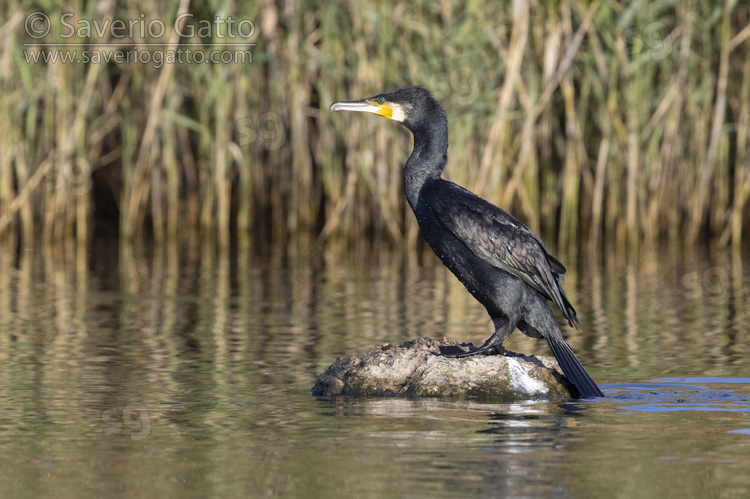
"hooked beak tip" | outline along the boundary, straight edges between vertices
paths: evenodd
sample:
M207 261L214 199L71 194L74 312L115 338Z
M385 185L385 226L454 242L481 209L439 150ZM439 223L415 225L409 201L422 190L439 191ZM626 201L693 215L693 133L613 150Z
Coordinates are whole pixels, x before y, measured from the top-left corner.
M330 110L331 112L336 111L345 111L364 112L376 114L380 107L373 104L366 100L361 100L359 101L341 101L335 102L331 105Z

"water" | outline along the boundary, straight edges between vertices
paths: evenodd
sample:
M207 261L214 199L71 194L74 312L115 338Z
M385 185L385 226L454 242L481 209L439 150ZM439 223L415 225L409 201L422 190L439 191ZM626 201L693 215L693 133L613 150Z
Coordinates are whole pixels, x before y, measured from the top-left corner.
M336 497L340 496L455 497L738 497L750 495L750 380L748 266L742 256L718 252L702 254L648 253L630 261L607 250L599 260L568 259L567 292L579 312L581 330L564 330L574 349L608 397L600 401L505 404L474 400L337 399L309 397L316 377L336 358L386 342L397 343L421 336L447 337L480 343L491 330L485 312L431 256L379 251L349 253L281 248L262 255L247 246L223 254L209 247L134 248L98 239L85 252L72 246L17 251L13 244L0 250L0 472L0 489L4 496L125 496ZM514 334L508 342L509 350L548 355L544 343Z

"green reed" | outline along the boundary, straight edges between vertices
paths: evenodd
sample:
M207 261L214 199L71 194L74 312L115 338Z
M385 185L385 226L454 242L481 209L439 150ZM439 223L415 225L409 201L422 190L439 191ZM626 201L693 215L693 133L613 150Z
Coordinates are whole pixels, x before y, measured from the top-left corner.
M16 231L26 238L87 240L107 198L117 207L119 233L130 239L149 235L160 241L205 237L226 246L235 232L283 241L303 234L319 241L384 237L414 245L418 230L401 193L401 168L411 148L408 132L374 117L329 114L331 101L369 96L383 89L420 83L432 89L446 109L450 124L450 161L445 175L504 207L565 248L584 238L596 246L603 237L629 244L671 238L709 238L739 246L747 226L750 189L750 8L734 0L717 6L706 0L687 2L544 1L488 3L426 2L385 4L366 0L326 3L303 1L291 4L265 0L245 8L226 1L131 2L126 6L104 1L68 3L64 9L52 2L9 2L0 8L0 112L0 232ZM210 35L181 39L173 26L180 13L190 13L192 24L217 18L253 21L251 59L243 63L193 64L27 62L29 51L51 51L23 44L64 42L67 49L92 41L133 51L132 43L168 43L207 52L232 42L218 28ZM162 21L167 30L161 36L130 39L66 36L58 20L66 11L75 14L68 22L118 20ZM50 32L40 40L27 32L28 16L37 9L52 19Z

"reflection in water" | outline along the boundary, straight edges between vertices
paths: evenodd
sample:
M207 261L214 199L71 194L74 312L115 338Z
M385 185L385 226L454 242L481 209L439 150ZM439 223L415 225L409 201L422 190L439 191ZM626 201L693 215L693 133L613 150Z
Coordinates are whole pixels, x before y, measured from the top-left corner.
M345 252L329 246L324 252L293 246L263 253L246 243L223 253L209 244L176 246L120 245L114 240L95 240L86 248L66 244L19 250L13 241L4 241L0 252L0 467L18 469L17 476L0 478L0 489L38 496L64 490L102 494L122 493L122 484L135 484L130 492L213 495L297 495L313 490L328 496L344 490L365 495L388 494L520 496L611 496L611 487L647 495L656 480L669 476L695 491L710 485L684 465L701 458L702 472L721 478L732 492L750 492L741 469L749 465L745 440L748 381L728 384L727 378L750 378L748 271L740 254L642 254L636 260L605 252L606 259L567 259L566 291L579 312L581 330L563 329L574 350L609 397L596 403L496 405L471 401L314 399L308 396L315 379L334 359L385 342L397 343L425 335L481 343L491 329L485 312L431 255L382 250ZM515 333L507 348L530 354L546 354L544 343ZM632 488L633 477L641 477L642 486Z
M492 455L494 464L483 474L488 493L504 489L507 496L521 490L536 490L541 496L551 497L567 493L561 482L559 475L545 473L541 471L558 467L564 462L563 452L577 452L573 432L568 430L573 418L582 417L580 405L570 403L553 406L546 404L511 404L504 410L493 412L491 417L492 427L482 431L495 437L490 445L485 446L485 450Z
M561 465L570 453L585 453L586 448L575 435L575 424L572 420L586 417L584 404L571 403L557 404L536 401L525 403L501 404L449 401L388 399L380 400L335 399L322 400L322 404L335 406L327 415L339 418L369 418L363 438L366 446L394 448L392 458L413 471L403 478L419 496L438 495L464 495L488 497L548 497L565 492L569 479L549 471ZM422 467L431 470L430 474L419 474Z
M583 315L581 333L586 338L588 330L594 342L591 349L599 363L622 367L643 368L693 365L722 366L733 364L748 364L747 332L750 321L746 289L750 281L750 275L743 267L741 255L724 252L704 254L688 254L669 247L664 253L633 255L619 255L613 249L603 263L585 259L579 262L578 293L574 301L578 304L579 316ZM576 351L581 347L572 345Z
M258 363L261 382L298 382L314 374L334 358L382 342L398 342L421 336L443 336L479 342L491 327L485 313L429 253L418 260L411 254L383 251L353 255L331 249L323 253L282 248L267 254L254 253L249 246L219 253L212 245L152 247L121 245L112 240L95 240L86 251L72 244L18 252L7 244L0 256L0 326L9 334L0 336L4 356L33 344L57 361L56 353L79 354L87 347L86 358L123 355L122 347L142 350L142 364L155 377L171 360L209 360L222 370L242 361ZM568 272L566 288L581 317L581 330L563 329L575 351L590 365L632 367L747 364L750 317L746 289L750 275L744 271L740 256L721 253L706 255L648 255L633 263L616 257L600 262L583 259ZM531 353L545 353L545 344L516 334L510 337L516 349Z

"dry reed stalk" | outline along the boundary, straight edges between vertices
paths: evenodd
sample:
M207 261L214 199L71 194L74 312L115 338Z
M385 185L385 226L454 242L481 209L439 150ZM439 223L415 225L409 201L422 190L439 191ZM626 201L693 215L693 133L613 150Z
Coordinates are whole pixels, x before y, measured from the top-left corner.
M695 241L701 226L706 207L709 190L717 160L718 149L724 123L726 108L729 65L729 57L732 51L750 37L750 26L747 26L724 45L720 55L719 70L716 92L716 101L714 105L713 122L706 157L706 162L692 206L691 219L687 236L689 241ZM731 11L724 11L724 27L722 31L728 39L729 34L730 16Z
M84 86L74 107L71 99L73 93L68 94L64 86L55 99L55 121L57 132L56 140L55 163L57 170L51 202L52 208L47 210L45 220L45 240L60 239L66 238L74 226L76 230L75 237L81 245L88 239L89 192L90 188L90 167L83 143L86 134L87 118L94 96L95 87L102 65L93 63L88 69ZM75 72L75 66L58 63L53 68L53 78L66 79L65 73ZM112 2L102 2L105 9L105 16L111 16ZM70 110L75 107L73 121L69 120Z
M602 137L599 147L595 171L591 205L591 221L589 237L589 249L593 250L598 244L603 216L603 203L608 160L612 129L611 118L606 106L603 106L604 112L600 114L602 122L601 128L602 132ZM606 103L611 91L609 87L610 83L609 72L599 39L593 31L589 29L588 38L591 44L597 71L599 78L597 82L600 86L601 100Z
M548 185L546 171L554 162L553 157L554 149L555 127L559 119L550 107L544 107L540 112L538 120L535 120L535 138L539 152L539 173L536 178L544 180L537 182L539 203L538 201L539 225L533 230L540 230L543 225L550 227L555 225L557 207L548 194ZM542 88L546 90L551 84L556 75L557 69L562 48L562 27L551 18L544 42L544 53L542 65Z
M33 175L28 180L22 184L23 186L18 194L0 216L0 234L3 234L12 222L13 218L18 211L25 206L28 206L28 202L32 193L38 187L49 172L54 164L52 152L37 168Z
M575 94L571 72L562 73L559 83L563 99L565 144L564 149L564 163L559 183L561 190L560 213L560 229L558 235L558 247L567 249L576 232L578 219L576 212L578 201L578 191L580 172L577 151L576 120L577 122ZM562 17L563 37L565 41L578 39L579 44L585 33L582 25L577 34L573 35L570 7L569 2L562 2ZM569 48L575 45L568 42Z
M238 235L243 236L248 235L252 227L253 185L252 170L249 163L253 161L252 154L245 155L241 146L242 141L239 137L232 140L228 145L228 150L232 157L238 173L238 205L236 225ZM236 80L232 90L235 105L231 121L236 124L242 122L251 112L247 96L250 92L250 85L249 78L240 75ZM241 241L245 237L240 237Z
M722 245L728 244L727 238L731 236L732 245L735 250L739 250L741 246L743 214L750 192L750 154L748 150L750 146L750 59L746 59L743 71L740 111L737 121L737 134L738 140L735 167L735 180L734 203L730 218L731 222L720 241Z
M513 169L511 178L506 185L501 199L512 199L513 193L518 193L522 203L522 210L529 226L538 230L539 224L539 215L537 195L532 195L534 201L530 200L526 189L518 189L523 175L535 180L538 162L534 145L534 121L532 117L533 99L529 95L525 100L524 106L526 110L525 117L520 137L521 147L517 163Z
M31 207L29 203L22 203L18 213L21 221L22 231L22 240L26 243L33 241L34 236L33 215ZM15 170L18 186L18 190L24 189L28 183L29 179L28 168L28 163L25 158L24 148L19 148L16 155L15 160L16 169ZM0 228L0 235L3 231L2 226Z
M639 120L636 103L631 101L628 106L627 119L628 136L627 149L626 203L625 214L625 232L631 236L637 236L637 225L638 195L637 184L640 161L640 151L637 130L639 124ZM638 95L633 91L631 91L633 95Z
M21 190L27 177L26 164L22 159L23 153L22 139L9 120L5 119L0 124L0 135L3 139L0 143L0 215L0 225L13 202L15 195L13 187L13 177L14 163ZM3 89L0 105L4 116L12 116L12 107L17 94L10 89L6 90L6 86L10 87L12 56L13 52L9 49L17 42L15 33L24 21L23 11L19 7L9 16L7 21L0 26L0 69L0 79ZM8 219L6 226L13 220ZM1 235L5 230L0 230ZM22 225L26 228L26 222ZM15 211L11 214L15 215Z
M13 185L13 170L10 166L14 160L15 153L10 147L6 147L3 152L3 156L0 159L0 164L7 165L9 166L0 170L0 210L3 214L7 214L14 198Z
M503 182L505 177L506 162L505 157L505 144L510 124L507 116L511 108L515 87L515 81L520 77L521 67L528 40L529 8L528 3L522 0L513 0L513 6L512 23L509 53L506 63L506 73L497 103L494 120L487 137L487 141L481 159L477 181L477 193L484 197L490 196L491 190L488 184L491 170L495 172L494 176ZM502 204L502 200L494 200Z
M228 248L229 242L231 185L228 176L231 164L227 149L230 139L229 129L219 124L214 130L212 143L210 147L213 151L213 178L215 186L216 204L215 213L218 242L221 248ZM218 124L226 123L230 114L231 100L231 93L225 91L221 96L217 96L214 102L214 121ZM224 81L216 76L210 86L221 86Z
M313 195L313 171L312 156L309 147L310 130L308 126L308 108L310 100L310 94L309 87L303 83L308 79L304 65L299 58L302 42L300 33L295 29L285 41L288 46L287 50L290 55L289 66L290 105L289 103L290 135L293 161L291 166L292 184L292 197L295 206L290 210L290 218L289 227L295 232L308 231L312 228L317 209L314 205Z
M543 109L547 106L555 91L567 74L579 50L582 41L587 32L592 29L591 23L594 15L598 8L600 2L596 1L589 6L585 15L582 20L581 24L567 45L564 55L558 66L553 78L548 81L542 94L535 105L533 114L535 118L540 115Z
M121 231L123 236L131 238L136 234L136 230L139 225L139 221L143 219L143 206L146 202L150 188L150 184L146 182L146 171L153 167L153 156L152 145L156 137L157 123L167 87L173 72L173 64L166 64L162 68L150 101L147 121L142 136L141 144L135 162L131 185L129 191L123 191ZM175 19L186 13L191 0L180 0ZM167 44L169 46L175 46L179 40L178 32L172 28Z
M180 178L180 168L177 150L177 134L173 123L163 124L164 128L163 135L163 144L161 150L161 162L166 178L166 223L165 238L169 241L176 241L178 233L179 215L179 209L182 204L179 196ZM175 105L174 99L169 99L167 107L173 110ZM155 219L154 222L155 238L159 239L156 234L157 228L161 226Z

